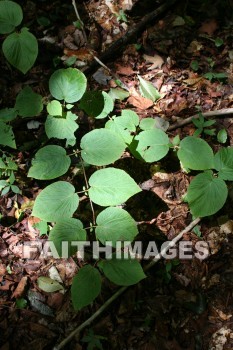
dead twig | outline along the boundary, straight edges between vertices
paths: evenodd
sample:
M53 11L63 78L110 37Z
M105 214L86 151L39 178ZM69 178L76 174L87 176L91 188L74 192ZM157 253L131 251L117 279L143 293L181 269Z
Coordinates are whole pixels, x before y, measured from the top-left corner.
M214 117L220 117L228 115L233 114L233 108L226 108L224 109L218 110L206 112L203 112L202 114L205 118ZM168 131L171 131L181 127L190 123L191 123L193 118L195 119L199 118L199 114L196 114L192 116L178 121L178 122L170 126L169 125Z
M109 305L119 297L119 296L129 287L126 286L122 287L105 302L95 313L79 326L75 329L62 341L52 350L61 350L65 345L71 341L73 337L78 335L84 328L88 326L99 316L107 309ZM181 239L184 234L190 231L200 222L200 218L197 218L193 221L172 240L169 243L146 267L144 269L145 273L147 271L159 261L166 252L172 247Z

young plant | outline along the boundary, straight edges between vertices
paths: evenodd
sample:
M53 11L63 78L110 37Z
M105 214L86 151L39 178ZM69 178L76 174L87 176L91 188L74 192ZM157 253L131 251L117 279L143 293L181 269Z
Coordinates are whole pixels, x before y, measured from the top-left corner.
M214 134L215 136L216 129L210 129L208 128L216 123L216 121L214 120L206 120L201 112L198 113L199 117L197 118L193 118L192 120L193 124L197 127L197 129L194 133L194 136L198 136L202 134L202 133L213 136Z
M14 192L16 194L20 194L22 193L18 186L14 185L15 179L14 173L12 172L8 180L0 180L0 188L1 194L2 196L7 194L10 191Z

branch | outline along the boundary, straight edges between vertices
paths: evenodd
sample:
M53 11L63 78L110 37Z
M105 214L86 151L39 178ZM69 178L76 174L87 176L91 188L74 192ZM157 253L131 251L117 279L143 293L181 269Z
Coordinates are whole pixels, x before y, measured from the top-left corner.
M218 110L206 112L202 113L203 116L207 118L216 116L217 117L224 116L228 115L233 114L233 108L227 108L219 110ZM171 131L180 127L188 124L191 123L193 118L197 119L198 117L199 119L199 114L196 114L192 116L181 120L174 124L170 126L169 125L168 131Z
M169 0L171 1L167 1L159 7L150 13L144 16L140 22L135 25L130 29L120 38L107 48L105 52L102 53L99 58L101 62L105 62L109 59L113 57L114 57L115 60L116 58L123 50L125 46L131 42L136 38L137 38L138 34L144 30L148 24L156 19L163 13L167 10L177 2L177 0ZM96 61L94 61L84 70L85 74L91 73L98 66Z
M126 286L122 287L105 302L95 313L79 326L75 329L61 342L55 347L54 346L53 350L61 350L72 338L80 333L84 328L88 326L99 316L107 309L109 305L121 295L127 288L129 287ZM175 237L169 243L150 263L144 268L144 272L146 272L160 260L164 254L180 240L184 234L190 231L200 222L200 218L197 218L193 221L183 230Z

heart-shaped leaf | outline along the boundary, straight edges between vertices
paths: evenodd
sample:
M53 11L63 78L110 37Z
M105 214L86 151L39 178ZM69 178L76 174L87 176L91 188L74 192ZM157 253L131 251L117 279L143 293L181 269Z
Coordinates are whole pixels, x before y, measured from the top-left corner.
M21 33L12 33L5 39L3 43L2 48L4 55L10 64L25 74L34 64L38 54L38 45L37 40L34 35L29 32L27 28L22 28Z
M138 231L136 223L129 213L123 209L116 207L109 207L104 210L98 215L96 220L97 226L95 230L97 238L105 245L106 241L111 241L113 246L115 246L117 241L132 241L138 233Z
M79 201L79 196L75 193L75 189L70 183L63 181L59 181L51 184L41 191L37 197L34 204L32 215L37 217L45 221L50 222L55 222L61 220L61 218L68 218L72 216L75 211L78 207Z
M43 110L42 95L35 93L29 86L25 86L20 92L17 96L15 105L15 109L17 110L19 115L23 117L33 117L38 115Z
M81 99L86 89L87 84L87 80L84 74L79 70L75 68L69 68L65 69L59 69L54 72L51 76L49 82L49 88L51 93L53 97L59 100L64 100L68 103L72 103L76 102Z
M125 171L119 169L111 168L106 168L97 171L90 177L89 182L90 187L89 192L90 199L95 203L102 206L112 206L119 205L126 201L132 196L137 193L141 191L140 187L136 183Z
M6 34L12 32L15 28L17 26L21 23L23 18L23 14L21 6L15 2L11 1L0 1L0 34Z
M113 257L113 259L109 260L103 260L98 263L98 265L103 271L103 272L108 279L114 283L118 285L124 286L128 286L136 284L140 281L146 277L140 264L137 260L131 259L124 260L122 259L117 259Z
M45 180L53 179L62 175L66 173L69 167L71 162L70 157L66 155L66 151L63 147L55 145L50 145L42 148L36 153L35 158L32 162L32 166L29 170L28 177L32 177L36 179Z
M90 265L85 265L79 270L77 275L73 279L71 289L71 296L74 309L78 311L85 306L90 304L99 294L101 290L101 277L99 271L95 268Z
M180 143L180 147L177 154L179 159L181 162L183 167L187 169L197 170L201 170L212 169L214 166L214 157L213 152L211 148L205 140L192 136L188 136L183 139Z
M81 146L82 150L81 154L83 159L89 164L101 166L110 164L114 162L120 158L122 154L126 147L124 142L117 134L110 130L104 129L95 129L86 134L81 140Z
M228 192L227 187L225 183L222 179L214 177L212 171L209 170L196 176L191 182L188 189L185 199L189 204L191 212L195 217L202 217L209 216L214 214L221 209L225 202L227 198Z

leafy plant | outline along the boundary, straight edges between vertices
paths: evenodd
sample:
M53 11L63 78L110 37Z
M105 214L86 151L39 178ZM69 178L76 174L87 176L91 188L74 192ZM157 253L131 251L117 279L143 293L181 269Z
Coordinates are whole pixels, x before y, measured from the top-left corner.
M4 40L2 46L3 54L10 64L25 74L33 65L37 57L38 53L38 45L37 40L33 34L29 32L28 28L23 27L20 32L15 32L16 28L20 25L23 19L23 14L21 6L15 2L8 0L2 0L0 3L0 34L9 34Z
M8 180L0 180L0 189L2 197L4 195L5 195L10 191L14 192L16 194L22 193L18 186L14 185L15 179L14 173L12 172Z
M119 22L123 22L127 23L128 21L127 17L124 11L121 9L117 15L117 21Z
M192 60L191 65L190 63L190 67L194 70L192 71L196 71L194 72L198 71L199 67L199 62L196 60Z
M199 112L199 118L193 118L192 120L193 124L197 127L197 129L194 134L194 136L198 136L202 134L202 133L213 136L214 134L215 136L216 129L210 129L208 128L216 123L216 121L214 120L206 120L201 112Z
M99 335L95 335L92 329L90 329L87 335L82 338L81 341L87 343L87 350L91 350L98 349L103 350L103 347L101 343L101 340L107 340L107 338Z
M198 131L196 136L189 136L182 139L175 137L171 142L166 132L167 126L156 120L149 118L140 122L138 115L131 110L122 110L120 116L109 116L113 109L112 97L105 93L86 91L87 83L84 74L74 67L55 71L48 82L52 99L47 105L48 115L45 124L45 131L49 140L53 138L61 140L61 145L51 144L41 147L35 155L27 176L42 180L54 180L39 193L34 204L32 214L42 220L47 229L47 222L55 223L49 234L49 240L55 247L60 258L72 256L77 250L77 246L73 246L72 242L85 242L87 238L86 229L78 217L80 194L72 184L59 178L69 171L72 162L66 148L72 146L72 151L78 158L84 174L85 186L81 194L89 198L93 213L93 220L90 224L93 236L102 246L107 247L109 239L114 249L119 243L132 242L138 234L137 224L134 219L122 206L128 199L140 193L141 189L132 177L124 170L117 168L116 161L122 158L125 151L130 152L136 158L146 163L153 163L163 159L171 149L175 150L183 170L199 172L191 181L184 199L188 202L192 215L202 217L212 215L222 208L227 198L228 193L226 181L233 181L233 147L224 147L215 154L207 142L197 136L206 131L210 125L201 114L196 124ZM95 265L87 264L82 267L74 278L71 289L72 304L77 311L89 304L100 294L103 275L116 285L129 286L137 283L146 277L139 261L131 258L120 260L114 252L109 258L103 259L97 256ZM22 118L37 115L43 110L42 97L25 87L17 98L14 110L0 111L0 120L6 126L19 114ZM77 147L75 131L78 129L79 115L72 112L73 107L82 109L93 118L102 119L100 128L89 131L81 139ZM41 276L38 281L39 287L47 292L51 292L64 288L59 283ZM155 92L149 83L139 79L145 95L155 99ZM2 184L3 192L7 186L12 189L14 177L10 174L11 178ZM84 165L91 167L91 174L88 179ZM62 248L64 240L68 244L65 257ZM33 106L26 106L29 98L34 101ZM3 161L2 170L9 163ZM66 140L66 146L62 147L62 140ZM11 136L14 141L13 129L11 128ZM9 133L6 127L2 133Z
M204 74L204 77L207 79L211 81L213 80L217 80L222 81L223 79L223 81L227 79L228 77L227 73L221 72L208 72Z

